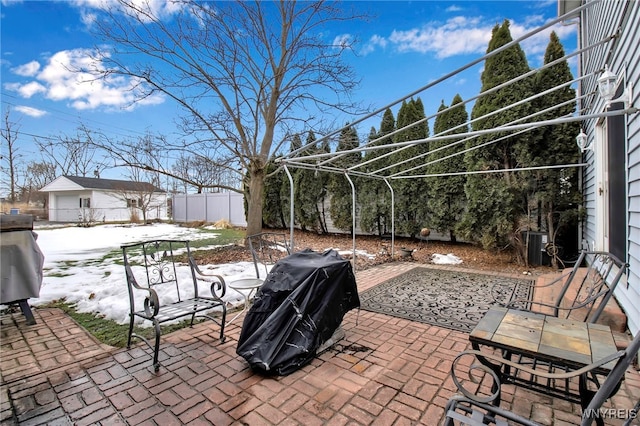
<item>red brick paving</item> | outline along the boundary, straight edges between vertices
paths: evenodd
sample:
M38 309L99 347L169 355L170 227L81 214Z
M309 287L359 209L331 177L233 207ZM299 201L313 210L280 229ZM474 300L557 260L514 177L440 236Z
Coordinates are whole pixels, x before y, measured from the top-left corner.
M1 316L0 393L0 420L1 424L96 425L132 424L139 425L398 425L439 424L448 398L456 391L448 374L453 358L468 347L468 336L464 333L365 311L350 311L342 324L346 335L339 345L320 355L304 368L286 377L264 377L253 373L244 360L235 353L241 322L229 326L224 345L217 340L217 327L209 321L165 336L161 345L161 370L154 374L150 354L142 345L126 350L101 345L59 309L35 309L36 325L28 326L20 313ZM579 420L579 406L504 385L503 406L547 425L576 424ZM392 263L356 273L360 292L418 265L412 263ZM606 407L629 408L640 398L640 373L630 370L619 392ZM362 351L349 350L349 344L366 349Z

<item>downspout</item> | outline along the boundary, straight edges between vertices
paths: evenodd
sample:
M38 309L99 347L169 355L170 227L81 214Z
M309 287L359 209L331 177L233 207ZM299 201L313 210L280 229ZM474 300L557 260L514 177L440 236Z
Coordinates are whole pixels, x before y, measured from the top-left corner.
M293 253L294 249L294 184L292 176L288 169L286 163L283 167L288 177L290 185L290 249Z
M351 186L352 190L352 240L353 248L352 265L355 269L356 263L356 242L355 237L356 215L356 196L355 187L352 181L347 172L345 172L345 176Z

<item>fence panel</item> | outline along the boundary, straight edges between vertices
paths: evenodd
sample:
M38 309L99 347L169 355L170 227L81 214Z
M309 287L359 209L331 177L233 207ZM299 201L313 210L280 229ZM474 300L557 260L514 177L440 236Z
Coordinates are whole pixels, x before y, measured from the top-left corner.
M243 195L238 193L229 192L227 193L177 194L173 196L172 201L173 221L180 222L204 221L212 223L221 220L228 220L233 226L247 226L245 215Z

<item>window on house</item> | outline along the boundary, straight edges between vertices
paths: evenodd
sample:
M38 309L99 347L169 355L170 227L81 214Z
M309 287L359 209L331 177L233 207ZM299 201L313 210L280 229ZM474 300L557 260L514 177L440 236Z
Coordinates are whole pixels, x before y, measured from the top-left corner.
M90 198L80 198L80 207L83 208L90 208Z
M132 208L143 208L144 205L143 200L144 199L127 199L127 207Z

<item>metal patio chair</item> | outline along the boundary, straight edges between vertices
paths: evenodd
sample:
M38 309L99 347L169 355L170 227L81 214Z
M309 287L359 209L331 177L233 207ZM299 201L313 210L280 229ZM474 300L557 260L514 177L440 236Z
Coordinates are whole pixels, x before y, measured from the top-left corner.
M460 393L450 398L445 408L444 426L451 426L460 424L471 425L498 425L519 424L529 426L540 426L535 422L493 404L500 394L500 382L495 372L481 364L474 364L470 366L460 360L467 356L488 358L493 362L520 369L551 381L555 380L564 381L587 374L601 366L615 362L614 366L596 391L591 391L593 395L587 407L582 411L581 426L592 425L594 421L602 426L603 421L601 408L605 401L617 391L624 377L627 370L640 350L640 334L639 332L626 348L580 369L559 373L550 372L539 368L530 368L496 354L490 354L478 351L465 351L458 355L452 364L451 373L454 382ZM478 390L480 381L479 377L484 374L491 382L492 393L488 395L479 394ZM466 381L461 380L457 374L465 375ZM482 388L487 390L486 383L482 383ZM474 387L474 390L468 389L465 385ZM631 413L633 407L627 407Z
M160 368L159 355L161 332L161 324L183 318L189 319L192 327L196 317L203 317L211 320L220 325L220 342L226 341L224 336L226 313L226 303L222 300L226 291L224 278L218 275L206 273L200 270L191 255L189 241L173 240L153 240L133 244L121 245L130 301L129 324L127 347L129 349L133 338L140 338L153 352L153 363L155 372ZM136 318L151 322L154 326L155 336L153 344L145 337L134 333L134 323ZM188 268L187 274L180 274L177 267L185 255ZM206 295L200 294L198 287L199 280L209 286L210 293Z
M285 234L281 233L264 232L246 237L251 252L256 274L256 278L244 278L229 282L227 286L241 294L244 299L243 308L230 319L227 324L231 323L235 320L249 308L250 302L264 282L270 266L291 253L290 246Z

